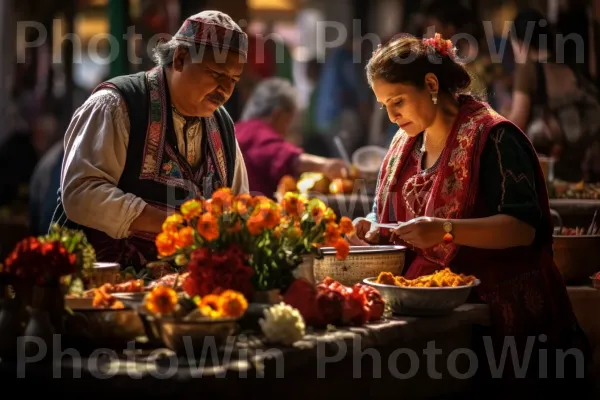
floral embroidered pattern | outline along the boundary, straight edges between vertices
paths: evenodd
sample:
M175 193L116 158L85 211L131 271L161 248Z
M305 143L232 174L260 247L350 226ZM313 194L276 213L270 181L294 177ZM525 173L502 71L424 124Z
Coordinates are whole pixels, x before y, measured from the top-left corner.
M179 167L179 165L171 160L169 160L169 161L163 164L161 168L161 174L164 176L174 178L183 178L182 173Z
M193 185L195 193L203 193L200 189L202 178L207 174L215 171L214 163L216 162L218 168L216 168L221 182L227 182L227 168L222 139L218 124L214 116L204 119L210 152L210 156L205 161L205 166L200 168L194 175L185 156L180 158L170 144L166 142L167 122L167 114L172 108L166 106L166 85L162 68L156 67L146 73L146 78L150 100L149 120L140 179L149 179L165 184L190 190ZM165 156L169 158L166 162L162 161Z

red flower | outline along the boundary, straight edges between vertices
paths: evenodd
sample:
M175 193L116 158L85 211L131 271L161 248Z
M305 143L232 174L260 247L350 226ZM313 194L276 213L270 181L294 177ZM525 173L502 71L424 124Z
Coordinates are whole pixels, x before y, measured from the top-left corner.
M247 265L246 257L241 250L236 246L232 246L228 250L220 252L214 252L205 248L198 249L192 252L188 266L189 275L184 282L184 289L189 296L204 296L222 290L230 289L238 291L245 295L247 298L251 297L253 289L251 279L254 272L252 268Z
M423 39L423 44L427 47L431 48L437 53L443 56L452 55L453 57L455 52L453 43L449 40L443 39L439 33L436 33L433 38L429 38Z
M76 267L76 254L70 254L60 242L54 242L42 243L36 238L30 237L20 241L5 262L7 273L20 279L36 281L37 284L42 285L52 281L57 282L61 277L75 273Z

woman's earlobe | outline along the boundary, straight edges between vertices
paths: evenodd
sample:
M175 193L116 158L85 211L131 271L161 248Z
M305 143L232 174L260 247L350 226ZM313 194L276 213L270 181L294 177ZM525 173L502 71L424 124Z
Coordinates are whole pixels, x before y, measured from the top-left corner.
M438 88L438 80L436 76L432 73L427 73L425 77L425 83L427 87L428 90L432 93L436 93L439 91Z

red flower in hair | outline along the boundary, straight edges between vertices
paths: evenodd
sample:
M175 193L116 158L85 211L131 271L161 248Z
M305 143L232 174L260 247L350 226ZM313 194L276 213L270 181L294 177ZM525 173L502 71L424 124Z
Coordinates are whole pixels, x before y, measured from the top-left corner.
M449 40L442 39L441 35L438 33L436 33L433 38L429 38L423 39L423 42L426 47L443 56L449 56L447 55L454 56L455 54L455 49L453 43Z

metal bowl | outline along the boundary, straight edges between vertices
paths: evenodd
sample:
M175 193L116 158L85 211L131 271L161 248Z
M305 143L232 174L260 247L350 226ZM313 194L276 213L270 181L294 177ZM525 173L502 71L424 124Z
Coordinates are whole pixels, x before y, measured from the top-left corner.
M395 275L401 275L403 271L405 263L406 246L351 246L349 255L345 260L341 261L336 259L336 253L334 248L330 247L321 248L324 256L323 259L315 259L313 264L315 279L317 283L322 282L326 277L330 277L344 285L349 286L362 282L366 278L374 276L378 276L380 272L389 272Z
M364 279L364 283L377 289L391 309L394 314L413 316L441 316L450 314L452 311L466 302L473 288L479 285L480 281L477 279L470 285L466 286L448 287L405 287L376 283L377 277L373 277Z
M580 283L584 281L591 275L600 269L600 235L581 235L577 236L559 235L554 235L553 252L554 250L554 260L566 283Z
M108 309L96 308L92 306L93 298L67 298L65 300L65 305L74 312L67 322L67 332L72 336L89 340L125 342L133 340L137 338L145 336L145 332L144 327L136 311L130 308L120 309Z
M203 320L186 321L171 319L161 319L157 321L159 330L159 334L165 346L179 354L200 354L204 346L221 346L227 342L227 338L231 336L236 332L238 318L233 318L213 319L207 318ZM188 352L193 351L193 353Z

